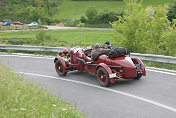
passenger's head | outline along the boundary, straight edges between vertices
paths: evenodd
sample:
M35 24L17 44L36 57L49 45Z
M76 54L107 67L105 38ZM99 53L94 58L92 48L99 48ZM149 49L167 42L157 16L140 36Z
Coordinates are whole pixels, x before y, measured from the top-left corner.
M107 41L103 44L105 44L105 48L106 47L110 46L110 42L108 41Z
M100 46L97 42L94 46L95 49L99 49L100 47Z

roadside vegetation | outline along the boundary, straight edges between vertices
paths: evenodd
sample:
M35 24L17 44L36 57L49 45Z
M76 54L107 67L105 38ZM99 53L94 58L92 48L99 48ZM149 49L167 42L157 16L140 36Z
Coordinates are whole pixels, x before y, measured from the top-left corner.
M121 16L123 15L126 8L126 6L123 0L91 0L93 1L87 0L65 0L62 5L58 8L60 13L56 14L66 26L76 26L76 24L80 21L84 23L85 23L85 27L106 27L108 28L112 26L108 23L116 20L117 18L118 20L117 16ZM174 1L172 0L143 0L142 4L144 8L150 6L155 7L159 5L164 6L164 4L168 4L168 5ZM91 15L87 14L89 11L89 14L91 10ZM94 17L90 17L90 15L92 16ZM139 1L141 0L137 0Z
M130 49L133 52L143 53L167 55L172 56L176 56L176 32L175 28L176 24L176 20L174 19L170 22L167 17L168 10L168 6L167 5L160 7L162 6L154 7L156 8L149 6L151 7L144 8L141 4L136 2L137 0L133 2L128 2L128 0L124 0L125 3L126 1L127 8L124 15L118 18L120 19L112 23L112 27L115 29L114 38L116 40L117 44Z
M27 31L9 32L0 32L0 44L22 45L28 45L45 46L64 47L85 46L83 47L94 45L95 43L99 43L103 45L105 41L110 40L112 44L115 44L115 41L113 41L113 36L112 38L113 32L112 30L86 30L82 29L81 33L82 35L82 39L80 42L80 30L51 30L41 31L43 30Z
M0 117L3 118L28 118L32 117L36 118L40 117L41 118L82 118L87 117L76 110L70 105L62 100L53 96L50 94L48 89L40 87L30 81L29 81L22 76L12 71L6 66L1 63L0 64Z
M39 18L40 19L41 19L42 24L51 24L54 22L58 22L58 18L53 16L58 13L58 8L61 4L64 1L62 0L1 0L0 3L0 20L7 19L14 21L18 21L26 23L37 22Z
M171 64L163 63L155 62L147 61L143 61L143 62L147 68L148 65L148 67L152 67L161 68L165 69L174 70L176 71L176 64Z

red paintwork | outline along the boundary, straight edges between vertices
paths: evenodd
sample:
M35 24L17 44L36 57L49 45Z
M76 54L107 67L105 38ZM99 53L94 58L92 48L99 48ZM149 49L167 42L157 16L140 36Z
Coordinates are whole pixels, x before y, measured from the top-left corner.
M85 64L80 62L77 58L78 57L81 59L85 60L85 62L89 62L88 61L86 58L84 53L82 53L86 51L82 48L81 48L75 47L77 48L71 48L70 51L70 58L68 59L64 59L66 58L61 57L61 55L56 57L55 60L56 63L56 60L60 60L63 63L64 67L64 72L68 72L71 69L78 70L82 70L88 72L90 72L96 74L99 67L103 67L107 72L109 74L116 73L116 74L118 78L129 79L135 78L137 77L137 73L143 73L143 76L146 76L145 66L144 65L140 59L135 57L132 58L128 56L119 57L114 59L108 58L108 56L104 54L100 55L97 61L91 61L91 63L92 65ZM121 66L124 68L114 68L109 66ZM136 63L141 65L140 68L139 67L137 71ZM113 83L114 83L114 78L110 78L110 82ZM64 49L63 53L67 54L68 53L66 49ZM61 52L58 53L61 54ZM129 58L129 60L126 59ZM130 60L132 61L129 61Z
M23 25L23 23L19 22L13 22L14 25Z

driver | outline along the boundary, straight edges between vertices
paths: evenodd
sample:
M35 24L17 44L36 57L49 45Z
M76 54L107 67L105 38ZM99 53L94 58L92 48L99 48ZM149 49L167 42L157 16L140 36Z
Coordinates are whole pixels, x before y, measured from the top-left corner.
M111 45L109 41L107 41L103 44L105 44L105 49L112 49Z
M94 46L94 48L91 53L91 59L92 61L96 61L99 56L99 55L104 54L109 50L107 49L100 48L100 46L97 42Z

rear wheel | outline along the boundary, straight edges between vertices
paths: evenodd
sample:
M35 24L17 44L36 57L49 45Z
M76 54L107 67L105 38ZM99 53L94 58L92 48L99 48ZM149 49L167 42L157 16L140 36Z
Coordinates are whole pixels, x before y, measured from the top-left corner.
M59 60L58 59L55 63L55 66L56 72L59 74L57 75L64 76L68 73L66 72L64 72L64 67L61 61Z
M110 81L107 71L102 67L100 67L97 72L97 78L101 86L105 87L109 86L110 82Z
M141 73L136 75L138 76L135 78L133 78L139 80L142 76L144 74Z

